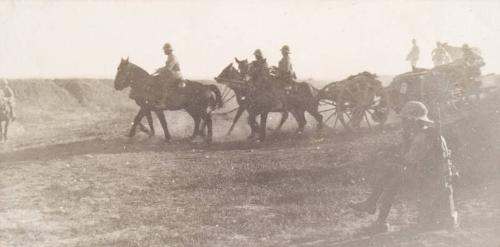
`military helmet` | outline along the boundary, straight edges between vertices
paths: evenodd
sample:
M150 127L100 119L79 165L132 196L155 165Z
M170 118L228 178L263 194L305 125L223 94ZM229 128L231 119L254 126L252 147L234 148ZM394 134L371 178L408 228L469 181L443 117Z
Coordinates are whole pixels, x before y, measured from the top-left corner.
M289 54L290 53L290 49L288 45L284 45L281 49L281 51Z
M423 121L432 123L433 121L428 118L428 110L426 106L421 102L417 101L408 101L403 107L401 111L401 116L406 117L413 120L421 120Z
M256 49L254 52L254 55L259 56L263 56L263 54L261 50L260 49Z
M173 49L171 44L169 43L165 43L163 47L164 50L171 50L172 52Z

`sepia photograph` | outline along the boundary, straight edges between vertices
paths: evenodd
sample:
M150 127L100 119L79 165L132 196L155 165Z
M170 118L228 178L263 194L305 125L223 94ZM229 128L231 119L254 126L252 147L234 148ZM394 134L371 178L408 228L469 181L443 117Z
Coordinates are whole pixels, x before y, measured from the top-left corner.
M0 0L0 247L14 247L262 247L334 247L433 247L500 247L500 0L93 0Z

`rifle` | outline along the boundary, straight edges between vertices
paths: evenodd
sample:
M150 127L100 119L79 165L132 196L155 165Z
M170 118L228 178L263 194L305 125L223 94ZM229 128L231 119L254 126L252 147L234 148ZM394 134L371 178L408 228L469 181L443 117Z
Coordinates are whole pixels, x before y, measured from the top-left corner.
M459 178L460 177L458 168L454 165L451 159L451 153L452 153L450 149L448 149L446 141L443 136L442 133L441 115L440 106L440 105L438 101L437 108L437 117L438 119L437 124L438 136L441 147L442 155L442 161L444 166L445 164L445 169L446 173L445 182L452 185L456 183Z

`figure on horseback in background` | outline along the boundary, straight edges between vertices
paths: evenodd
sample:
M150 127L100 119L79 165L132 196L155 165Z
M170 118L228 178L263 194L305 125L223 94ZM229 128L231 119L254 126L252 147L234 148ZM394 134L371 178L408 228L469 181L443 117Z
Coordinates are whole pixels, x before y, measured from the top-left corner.
M249 73L250 81L258 90L267 89L269 85L269 68L266 60L263 56L262 52L260 49L256 49L254 53L255 59L254 61L250 63L249 69Z
M293 81L297 78L292 65L290 57L290 49L288 45L284 45L281 49L282 56L283 56L281 60L279 62L276 75L277 79L282 81L289 85L293 85L295 81Z
M164 67L159 68L154 75L155 79L161 83L162 87L162 96L160 100L160 105L164 104L169 95L176 91L176 90L180 88L184 88L185 86L177 57L173 53L173 49L170 43L165 43L163 47L164 54L167 55L167 60Z
M13 122L16 118L15 111L14 112L15 100L13 90L9 87L8 82L6 79L2 79L1 81L0 79L0 92L2 93L1 97L3 97L6 101L9 108L10 116Z
M449 55L440 42L437 42L436 44L436 48L433 50L431 54L433 63L434 63L434 66L437 66L449 63L450 61Z
M477 82L481 80L479 78L481 74L480 68L485 65L483 58L469 47L467 43L462 46L463 56L463 61L467 69L466 70L466 79L471 82Z

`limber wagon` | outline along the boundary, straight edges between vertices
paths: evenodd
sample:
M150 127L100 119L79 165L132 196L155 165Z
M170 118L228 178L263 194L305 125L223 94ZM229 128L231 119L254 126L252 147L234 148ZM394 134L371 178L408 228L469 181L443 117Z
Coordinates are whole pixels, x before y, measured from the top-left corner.
M461 61L457 61L452 63L434 67L431 69L418 69L396 76L392 81L388 87L384 88L380 105L387 109L392 109L398 113L406 102L414 100L420 101L424 103L428 106L431 117L436 118L441 111L449 112L459 109L465 105L469 105L473 97L479 98L481 94L490 90L490 88L481 88L480 72L478 68L470 67Z
M386 120L386 115L380 105L380 101L383 91L382 83L378 80L376 75L368 72L363 72L356 75L353 75L341 81L332 82L323 87L318 94L318 98L320 102L321 108L320 112L326 114L325 123L331 127L336 128L339 124L345 129L350 131L358 129L365 123L370 128L375 124L383 124Z

